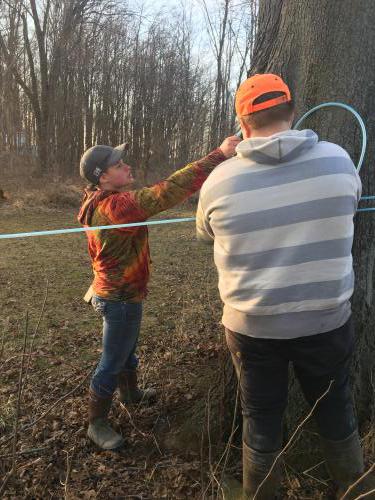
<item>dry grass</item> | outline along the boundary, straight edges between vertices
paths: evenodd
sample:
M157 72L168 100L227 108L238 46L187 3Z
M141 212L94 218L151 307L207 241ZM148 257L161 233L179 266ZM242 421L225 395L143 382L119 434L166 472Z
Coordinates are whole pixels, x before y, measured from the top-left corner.
M45 178L39 178L34 175L35 169L34 160L29 157L23 157L2 153L0 156L0 170L2 173L0 184L0 188L4 193L6 200L2 200L2 206L9 209L26 210L35 208L44 209L59 209L78 208L82 197L82 189L84 185L83 181L77 177L70 180L60 178L53 174Z
M226 444L217 440L217 402L208 399L209 390L214 387L224 353L220 320L221 305L217 292L217 279L210 248L196 244L193 224L178 224L151 228L150 233L154 272L146 305L139 351L142 369L141 381L157 388L160 400L150 408L137 407L130 409L130 415L117 404L113 410L113 421L126 438L127 444L122 453L99 452L86 440L86 375L96 364L100 351L100 320L81 299L92 278L84 234L0 241L0 366L2 383L0 387L0 477L5 475L12 463L10 437L12 433L17 403L17 383L21 360L24 317L28 310L31 336L38 321L48 279L49 287L45 313L31 353L27 387L21 398L20 431L17 449L17 470L6 487L5 498L198 498L216 495L217 486L206 488L212 481L212 470L219 479L223 470L216 466ZM35 185L14 191L15 181L4 184L12 200L0 207L0 233L76 226L76 195L81 190L73 184L63 189L50 183L44 190ZM305 499L328 498L328 484L313 430L305 428L297 444L286 457L284 489L284 498ZM241 475L240 451L235 442L230 448L231 455L227 465L225 482L233 492ZM374 435L369 432L364 441L369 457L374 444ZM26 429L58 401L56 406L37 423ZM192 213L172 212L164 216L192 215ZM77 390L61 400L77 386Z
M23 430L81 382L97 361L100 350L100 320L81 299L90 281L91 274L84 235L57 236L0 242L1 320L4 342L3 355L0 361L3 384L0 389L1 456L11 453L10 444L4 444L4 439L12 434L25 311L29 311L31 334L37 323L44 298L46 279L50 282L45 314L33 347L27 389L21 400L20 431L17 451L37 450L17 457L17 471L7 486L6 498L29 498L64 497L67 462L70 467L68 490L71 498L200 498L210 480L210 465L220 479L221 469L215 466L226 444L217 442L215 401L208 402L207 396L220 368L220 356L223 351L220 318L221 305L216 290L216 276L210 248L202 247L195 242L193 225L182 224L150 229L154 271L149 298L146 302L140 349L142 382L155 386L159 393L159 401L150 408L137 407L130 410L132 418L116 404L113 415L114 422L126 437L127 445L122 454L98 452L87 440L85 434L86 407L85 403L86 383L58 404L49 414L28 430ZM292 454L288 461L284 494L290 498L320 498L324 472L313 470L309 477L303 471L321 461L312 448L307 455L303 450L304 465L294 466ZM20 215L18 211L1 218L0 232L55 228L71 226L75 215L71 210L43 212L31 210ZM226 470L227 475L240 479L240 450L234 444ZM1 476L8 471L11 461L10 457L2 459ZM200 437L207 432L208 420L211 427L210 440L205 439L202 447ZM166 216L186 215L174 212Z
M57 208L59 209L74 208L78 207L82 196L81 189L71 184L66 184L62 185L57 183L53 183L41 189L32 189L18 193L15 199L11 200L11 204L18 209L41 208Z

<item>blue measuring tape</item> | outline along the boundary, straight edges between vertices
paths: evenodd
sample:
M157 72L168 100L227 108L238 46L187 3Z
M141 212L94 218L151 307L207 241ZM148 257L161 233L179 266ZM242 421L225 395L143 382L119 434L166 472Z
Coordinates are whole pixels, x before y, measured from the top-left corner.
M123 224L100 226L81 228L83 227L64 229L28 232L18 233L0 234L0 239L9 239L39 236L55 235L77 233L89 231L115 229L166 224L185 222L194 222L196 219L192 217L190 218L179 218L140 222ZM367 132L363 120L357 111L356 111L350 106L342 103L328 102L319 105L313 108L302 116L292 128L297 129L303 121L303 120L318 110L327 107L339 107L347 110L355 116L360 125L362 133L362 145L361 154L358 162L357 169L358 173L360 171L365 155L367 144ZM359 212L375 211L375 207L371 207L367 208L363 208L356 210ZM360 200L375 200L375 196L363 196Z
M39 236L66 234L75 233L98 230L117 229L122 228L144 226L165 224L181 222L188 222L195 221L195 218L178 218L174 219L169 219L150 221L132 223L112 225L99 226L82 228L82 227L66 229L54 230L48 230L42 231L30 232L7 234L0 234L0 239L20 238L24 237Z
M304 114L296 123L292 129L297 129L306 118L318 110L323 108L330 107L337 107L342 108L352 113L355 117L359 123L361 129L362 135L362 145L360 157L356 168L359 173L362 166L364 159L367 146L367 133L366 128L364 122L362 118L356 110L350 106L343 103L335 102L327 102L319 105L313 108Z
M366 128L364 122L362 118L356 110L350 106L343 103L335 102L329 102L327 103L323 103L313 108L304 114L296 123L293 128L298 129L302 122L309 116L315 112L323 108L330 107L337 107L342 108L352 113L355 117L359 123L361 129L362 135L362 144L360 157L356 168L359 173L362 166L364 159L367 146L367 133ZM367 208L361 208L357 209L357 212L370 212L375 211L375 207L369 207ZM363 196L360 201L365 200L374 200L375 196Z

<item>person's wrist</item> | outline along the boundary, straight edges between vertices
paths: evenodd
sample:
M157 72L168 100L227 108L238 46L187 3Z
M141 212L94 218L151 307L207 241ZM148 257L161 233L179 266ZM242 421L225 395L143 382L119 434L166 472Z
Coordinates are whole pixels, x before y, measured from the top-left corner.
M229 155L220 147L218 147L215 151L219 152L217 153L219 154L226 159L227 159L231 156L227 156Z

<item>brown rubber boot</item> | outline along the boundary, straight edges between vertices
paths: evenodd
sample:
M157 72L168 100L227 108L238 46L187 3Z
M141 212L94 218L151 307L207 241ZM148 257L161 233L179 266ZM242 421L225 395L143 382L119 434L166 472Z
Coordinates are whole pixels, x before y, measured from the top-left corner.
M271 500L280 498L278 492L281 482L281 465L279 459L278 461L267 479L257 492L258 488L269 472L271 467L279 453L279 451L268 453L264 453L258 452L252 449L243 442L243 498L247 500L253 499L256 493L256 500Z
M156 398L156 389L146 389L142 390L138 387L137 374L136 370L125 370L118 376L118 380L119 398L122 403L127 404L145 402L153 402Z
M333 441L322 438L322 446L327 468L334 482L337 489L336 498L339 499L343 497L348 488L360 478L364 472L364 468L363 455L357 430L355 432L345 439L338 441ZM374 476L370 474L360 481L358 485L349 492L344 498L347 500L353 499L364 493L368 492L375 488L375 481ZM365 498L375 498L375 494L371 494Z
M91 388L89 391L89 409L88 411L89 425L87 433L88 437L99 447L104 450L112 450L120 448L124 444L124 440L121 435L114 431L110 425L108 419L108 415L111 407L112 397L106 398L99 397Z

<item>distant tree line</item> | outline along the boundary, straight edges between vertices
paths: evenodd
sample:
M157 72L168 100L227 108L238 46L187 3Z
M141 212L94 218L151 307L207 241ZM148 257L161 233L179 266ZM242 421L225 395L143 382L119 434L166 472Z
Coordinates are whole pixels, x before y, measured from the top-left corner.
M182 7L166 15L156 15L151 19L119 2L111 0L1 0L0 5L0 150L31 154L36 157L37 174L70 175L76 171L79 158L83 151L94 144L103 143L114 145L128 141L130 145L130 158L139 168L142 176L146 181L151 166L178 165L203 154L218 143L234 126L233 91L238 81L245 75L254 36L256 1L248 0L245 8L240 8L230 0L224 0L213 13L203 1L198 6L204 15L210 46L202 53L197 45L194 30L195 20L193 14Z

